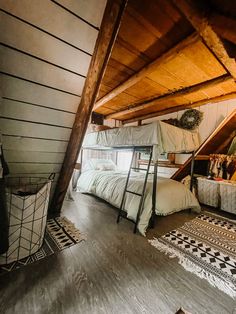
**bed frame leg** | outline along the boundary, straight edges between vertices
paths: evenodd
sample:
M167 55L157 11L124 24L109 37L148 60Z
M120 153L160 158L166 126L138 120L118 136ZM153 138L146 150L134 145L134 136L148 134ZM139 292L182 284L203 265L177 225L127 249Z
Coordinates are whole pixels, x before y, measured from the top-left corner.
M156 215L154 214L153 213L150 219L149 226L150 229L153 229L155 226L155 221Z
M195 156L195 151L193 151L192 154L191 164L191 168L190 177L191 177L190 182L190 191L193 192L194 178L194 172Z

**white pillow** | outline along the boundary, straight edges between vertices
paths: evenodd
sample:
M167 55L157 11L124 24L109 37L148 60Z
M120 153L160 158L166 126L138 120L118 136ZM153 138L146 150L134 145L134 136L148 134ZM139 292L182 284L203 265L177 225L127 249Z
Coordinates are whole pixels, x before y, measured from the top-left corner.
M100 159L91 159L87 161L83 170L85 171L90 170L94 170L109 171L113 171L117 170L117 166L115 164L112 160Z

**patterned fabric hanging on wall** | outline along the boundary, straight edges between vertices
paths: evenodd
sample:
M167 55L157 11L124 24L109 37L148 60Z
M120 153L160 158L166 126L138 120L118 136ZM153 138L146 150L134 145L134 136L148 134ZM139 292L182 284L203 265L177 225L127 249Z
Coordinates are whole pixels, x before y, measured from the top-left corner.
M221 178L228 180L230 180L234 174L236 170L236 155L231 155L215 154L211 154L210 157L209 169L208 174L210 177Z

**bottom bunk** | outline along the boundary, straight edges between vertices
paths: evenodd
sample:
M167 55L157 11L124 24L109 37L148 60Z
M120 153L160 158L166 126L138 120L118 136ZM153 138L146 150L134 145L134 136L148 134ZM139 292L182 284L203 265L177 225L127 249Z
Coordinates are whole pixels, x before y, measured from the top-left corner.
M106 201L119 209L121 203L127 177L127 172L114 169L112 165L104 165L100 164L99 169L85 169L82 173L78 181L78 190L84 192L92 194ZM173 180L161 177L158 177L156 191L156 206L155 211L156 215L166 216L172 213L187 209L192 209L197 212L200 212L201 208L196 198L190 190L186 188L183 184ZM145 235L152 213L152 202L153 176L149 175L144 198L144 205L138 225L138 229L141 234ZM128 194L125 200L124 209L127 213L127 217L135 222L139 203L139 198L133 194ZM140 194L143 186L144 174L140 172L132 172L129 183L129 190Z

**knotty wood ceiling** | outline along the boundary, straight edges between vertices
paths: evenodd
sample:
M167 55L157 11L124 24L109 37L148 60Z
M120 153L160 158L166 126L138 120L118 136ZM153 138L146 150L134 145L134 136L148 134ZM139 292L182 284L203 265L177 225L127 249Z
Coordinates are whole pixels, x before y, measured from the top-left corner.
M107 118L114 118L125 122L138 120L146 117L158 115L200 105L211 102L216 102L222 99L236 98L236 87L235 78L232 73L236 72L236 67L233 59L236 45L236 3L230 0L222 2L218 0L213 0L206 2L197 1L197 10L206 18L207 24L212 25L213 31L219 36L220 42L227 52L226 63L215 52L204 39L202 34L191 21L179 5L196 7L196 1L190 0L179 0L178 5L176 0L151 0L147 1L139 0L129 0L121 25L118 36L102 81L94 111L103 115ZM139 77L135 82L124 87L128 79L135 75ZM142 75L140 75L140 71L144 71ZM115 91L122 86L121 90ZM150 66L154 61L155 65ZM232 64L228 65L233 60Z

